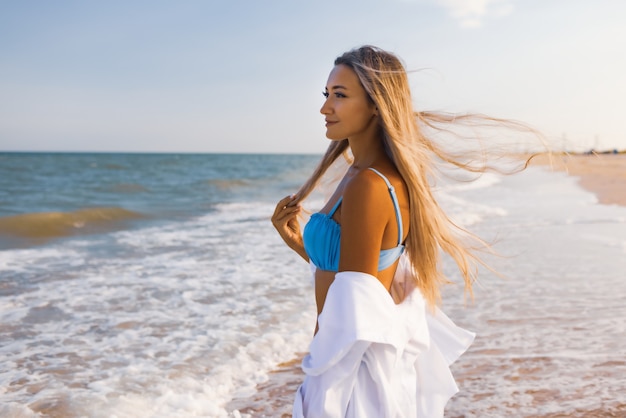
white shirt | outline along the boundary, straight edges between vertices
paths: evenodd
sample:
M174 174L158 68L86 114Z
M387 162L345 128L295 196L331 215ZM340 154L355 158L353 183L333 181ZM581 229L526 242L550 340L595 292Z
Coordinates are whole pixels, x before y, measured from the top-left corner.
M403 286L407 295L398 305L376 277L360 272L338 272L328 291L323 310L318 319L319 329L310 346L308 355L303 359L302 368L307 376L297 392L293 408L293 418L389 417L426 418L442 417L446 403L459 390L448 367L472 344L474 334L458 327L438 308L433 312L428 310L421 292L403 280L407 277L399 265L393 286Z

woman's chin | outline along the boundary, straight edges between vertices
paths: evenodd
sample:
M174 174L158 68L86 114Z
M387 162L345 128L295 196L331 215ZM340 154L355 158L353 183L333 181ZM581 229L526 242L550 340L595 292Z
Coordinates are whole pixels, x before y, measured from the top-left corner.
M326 132L326 138L332 141L340 141L346 138L342 137L339 137L328 132Z

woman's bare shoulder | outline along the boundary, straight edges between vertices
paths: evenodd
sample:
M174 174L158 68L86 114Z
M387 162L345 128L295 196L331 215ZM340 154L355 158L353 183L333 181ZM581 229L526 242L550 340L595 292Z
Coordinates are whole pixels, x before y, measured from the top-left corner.
M346 185L344 191L344 201L347 200L351 202L366 203L370 202L372 200L376 200L388 193L386 184L377 173L369 169L363 169L352 178Z

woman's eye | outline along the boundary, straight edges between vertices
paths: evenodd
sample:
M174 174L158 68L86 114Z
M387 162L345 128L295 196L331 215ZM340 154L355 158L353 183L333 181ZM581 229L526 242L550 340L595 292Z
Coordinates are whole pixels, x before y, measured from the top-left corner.
M333 94L335 98L344 98L346 97L343 93L335 92ZM329 98L330 94L328 91L323 91L322 93L324 97Z

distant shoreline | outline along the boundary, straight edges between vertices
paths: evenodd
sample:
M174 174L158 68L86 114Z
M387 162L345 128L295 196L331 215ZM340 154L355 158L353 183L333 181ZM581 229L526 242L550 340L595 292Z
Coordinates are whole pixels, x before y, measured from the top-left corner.
M552 170L564 171L570 175L579 177L579 184L585 189L597 195L600 204L614 204L626 206L626 160L626 150L611 152L597 152L591 151L587 153L579 154L566 153L560 154L552 154L551 158L546 154L541 154L532 158L531 165L551 166Z

